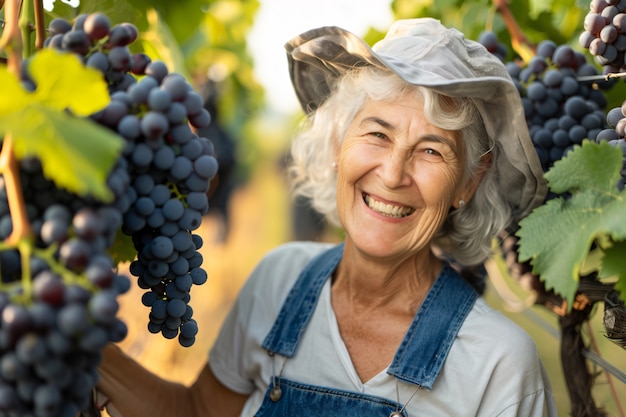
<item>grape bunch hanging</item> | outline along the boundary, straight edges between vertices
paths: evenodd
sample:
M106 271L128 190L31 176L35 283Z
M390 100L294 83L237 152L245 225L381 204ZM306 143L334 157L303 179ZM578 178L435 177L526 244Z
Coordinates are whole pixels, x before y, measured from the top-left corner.
M586 139L599 142L606 141L623 150L625 165L618 187L622 188L626 182L626 143L624 142L626 119L622 107L626 113L626 106L607 110L607 102L605 91L611 88L619 81L615 78L605 76L619 68L593 54L602 71L590 62L584 54L567 45L556 45L553 41L545 40L537 45L535 56L525 66L513 61L505 62L508 71L519 91L532 140L544 172L550 169L554 163L564 157L575 145L579 145ZM479 38L479 42L504 62L507 54L503 51L504 47L492 32L483 32ZM609 19L596 11L613 10L609 14L614 17L621 14L616 12L625 1L612 5L602 1L598 2L594 1L591 5L591 10L587 16L601 17L605 23L619 18ZM587 30L589 17L585 21L585 32L581 35L581 39L592 33Z
M129 236L138 255L129 268L139 287L146 291L141 301L149 308L147 329L188 347L194 343L198 330L190 303L192 285L202 285L208 277L202 266L202 239L196 232L208 210L207 190L218 169L211 140L196 135L194 128L207 127L211 116L204 107L203 99L180 74L170 72L165 64L140 53L131 53L129 47L139 36L136 27L129 23L113 25L103 13L80 15L72 22L57 18L50 22L45 47L76 56L88 67L99 70L107 84L111 100L107 107L89 117L95 122L110 129L123 138L124 148L107 177L107 184L114 196L113 201L105 203L94 197L79 195L59 187L45 175L45 166L36 156L19 160L19 175L28 217L35 239L17 247L5 243L14 228L4 178L0 177L0 261L2 285L0 293L0 415L47 417L73 417L90 406L92 389L97 382L101 351L107 343L122 341L127 333L126 325L118 316L118 297L130 288L130 278L117 273L117 265L109 253L119 233ZM30 75L29 60L25 60L21 76L22 86L35 92L38 84Z
M626 50L626 2L619 0L592 0L587 14L584 19L583 30L579 37L579 42L582 47L587 49L594 58L596 62L602 66L604 74L624 72L626 68L625 56Z
M548 171L553 165L586 139L599 143L605 141L622 151L622 171L616 187L622 191L626 183L626 100L619 106L607 109L608 104L605 93L619 82L615 71L624 71L626 67L623 63L626 46L626 30L621 33L621 22L625 17L626 1L593 0L585 22L585 30L580 37L581 45L588 48L598 67L587 61L586 56L567 45L558 45L547 39L537 45L535 56L526 64L505 61L507 54L503 46L492 32L483 32L478 40L493 54L502 60L519 91L532 141L544 171ZM508 268L512 275L537 292L539 303L560 308L562 299L551 292L546 291L528 262L520 264L517 259L517 238L510 233L502 236L500 244ZM626 334L623 323L613 319L612 324L604 322L608 338L622 347L626 346ZM605 296L605 315L623 318L626 311L625 304L615 297L615 290ZM599 57L597 46L599 42L607 43L606 47L614 48L618 53L613 59L613 51ZM612 34L618 28L618 36L609 40L603 32L610 30ZM593 43L587 39L592 35L596 36ZM546 199L551 199L555 195L549 194ZM601 285L593 281L592 285ZM600 28L600 21L605 29Z
M137 253L137 259L131 264L130 273L137 277L139 287L148 290L141 301L150 308L148 329L154 333L160 332L166 338L177 338L182 346L192 346L198 329L189 304L191 286L203 284L208 277L202 268L201 237L195 233L208 209L207 193L210 183L218 168L211 141L196 134L192 129L206 127L210 122L210 115L204 107L203 99L181 75L169 72L167 66L159 61L151 61L144 53L132 54L128 46L137 39L137 30L132 24L124 23L112 26L106 16L99 12L79 17L72 25L61 19L54 19L50 24L51 37L46 41L46 46L79 54L88 66L101 71L109 86L111 101L107 107L91 117L97 122L114 130L125 139L123 159L130 177L120 231L131 237Z

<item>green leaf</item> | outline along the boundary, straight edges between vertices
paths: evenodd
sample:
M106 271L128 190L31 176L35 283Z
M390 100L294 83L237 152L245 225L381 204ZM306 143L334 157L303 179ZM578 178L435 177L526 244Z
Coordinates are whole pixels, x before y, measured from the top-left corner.
M0 90L0 117L5 116L9 116L19 111L30 103L30 97L26 90L20 85L18 80L15 75L9 72L4 66L0 66L0 84L2 87ZM0 124L0 134L2 134L2 127Z
M609 248L605 249L599 276L601 278L609 278L615 276L625 275L626 269L626 258L624 255L626 252L626 241L619 241L621 242L616 242Z
M571 307L577 290L580 269L591 248L592 242L610 240L616 242L626 239L626 223L623 219L626 214L626 194L619 191L616 185L619 178L622 164L622 152L607 143L596 144L585 140L582 146L578 146L566 157L556 163L546 175L551 190L557 194L570 193L568 200L562 197L556 198L537 208L521 222L517 235L519 239L519 256L521 263L530 260L534 271L545 284L547 289L553 289L565 298Z
M614 288L616 290L620 293L620 297L622 301L626 302L626 277L624 276L620 276L617 282L615 283Z
M141 37L142 45L148 55L165 63L171 72L175 72L187 79L191 79L191 77L185 63L185 58L174 36L166 22L156 9L148 9L146 12L146 18L149 24L149 28L143 32Z
M543 0L530 0L529 4L530 6L530 10L529 15L534 18L538 17L542 13L551 13L551 6L550 2Z
M622 152L606 142L599 144L586 140L583 144L565 158L557 162L545 175L551 191L558 194L588 190L596 191L599 195L608 194L614 197L618 192L616 185L620 178L620 173L622 165Z
M51 48L47 48L35 54L28 66L29 73L37 87L33 94L32 100L40 103L51 108L62 110L69 109L75 114L81 116L87 116L104 108L110 101L107 85L103 80L100 72L92 68L85 67L76 55L67 53L60 53Z
M612 246L606 249L605 249L599 276L601 278L606 278L617 277L618 279L615 288L619 291L622 300L626 301L626 258L624 255L626 252L626 241L621 241L617 242L614 242Z
M29 156L35 156L41 160L45 176L54 181L57 186L81 195L90 195L108 202L113 196L106 184L107 175L123 148L123 141L118 135L88 119L76 117L71 114L85 116L100 110L106 106L110 100L106 83L96 70L84 67L76 56L57 52L52 49L44 49L33 56L28 65L29 73L37 87L33 92L26 91L15 76L0 66L0 136L10 132L13 136L15 156L19 159Z
M12 130L15 140L15 154L18 159L35 155L41 160L45 176L55 182L58 186L80 195L92 195L103 201L110 201L113 196L106 184L107 175L122 150L123 140L118 135L88 119L73 117L67 113L54 110L39 104L35 104L23 110L15 120L15 125Z
M120 263L129 262L133 261L137 257L137 252L133 245L132 238L118 230L114 241L112 245L108 250L109 254L116 265Z

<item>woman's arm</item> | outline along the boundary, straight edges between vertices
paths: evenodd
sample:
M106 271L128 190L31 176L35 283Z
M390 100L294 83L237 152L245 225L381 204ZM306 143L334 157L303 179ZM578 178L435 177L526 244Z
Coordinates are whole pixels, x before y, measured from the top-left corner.
M117 346L111 344L104 349L102 363L99 369L100 377L97 388L109 399L109 406L113 406L123 417L139 417L146 416L155 417L192 416L223 417L238 417L249 395L239 394L225 387L213 374L207 364L190 387L165 380L147 370L127 355Z

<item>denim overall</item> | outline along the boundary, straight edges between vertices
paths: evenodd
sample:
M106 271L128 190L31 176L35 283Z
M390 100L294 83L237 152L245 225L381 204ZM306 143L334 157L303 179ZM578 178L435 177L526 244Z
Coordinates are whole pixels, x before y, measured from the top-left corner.
M458 331L479 294L452 268L446 263L416 315L387 372L400 380L427 389L431 389L441 369ZM299 383L275 375L266 393L262 404L254 417L291 417L296 416L319 417L326 416L369 417L407 416L406 412L398 413L404 406L392 400L363 393L322 386L313 386ZM339 244L312 259L302 271L286 299L272 328L262 344L271 356L277 354L290 358L295 355L300 337L304 332L316 306L322 287L340 262L343 252L343 244Z

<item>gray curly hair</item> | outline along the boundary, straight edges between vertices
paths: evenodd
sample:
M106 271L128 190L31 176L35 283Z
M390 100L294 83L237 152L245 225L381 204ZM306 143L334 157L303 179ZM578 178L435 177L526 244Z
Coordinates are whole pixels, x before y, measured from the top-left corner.
M351 122L368 98L378 101L392 101L408 92L413 92L418 100L423 101L425 115L428 121L439 128L460 132L463 143L466 170L464 176L466 181L473 180L482 166L482 157L491 153L494 160L498 149L493 146L494 140L488 137L481 117L471 98L454 98L442 95L428 88L408 84L391 71L368 66L351 70L336 84L335 89L324 103L306 119L302 129L292 142L291 159L288 174L295 197L305 197L316 211L325 216L330 225L340 226L336 204L336 171L332 165L335 155ZM469 267L481 264L492 254L492 239L510 224L512 218L511 209L502 197L497 185L498 172L492 164L485 174L471 201L462 208L450 210L446 220L432 242L434 247L445 256L451 258L460 265Z

